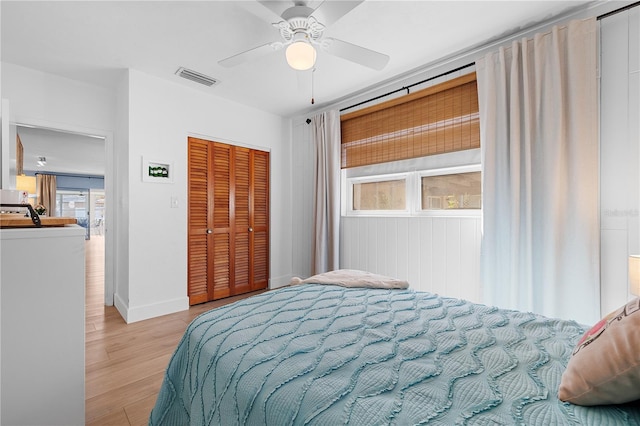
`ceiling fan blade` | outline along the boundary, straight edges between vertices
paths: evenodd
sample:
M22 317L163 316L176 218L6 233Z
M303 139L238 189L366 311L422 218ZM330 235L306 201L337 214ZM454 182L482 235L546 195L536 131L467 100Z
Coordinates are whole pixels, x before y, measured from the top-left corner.
M257 2L269 10L274 14L272 19L276 19L271 22L277 22L282 20L281 16L285 10L293 6L294 6L294 2L290 1L284 1L262 0L257 0Z
M312 16L325 26L330 26L365 0L347 1L333 1L325 0L313 11Z
M217 63L225 67L233 67L246 62L256 59L269 53L278 50L282 47L282 43L274 42L263 45L257 47L237 54L219 61Z
M333 55L362 65L377 70L382 70L387 64L389 60L389 56L375 51L334 38L322 38L322 49L326 52Z
M271 7L265 6L263 1L237 1L233 3L235 3L253 15L265 22L271 24L282 20L279 13L275 12Z

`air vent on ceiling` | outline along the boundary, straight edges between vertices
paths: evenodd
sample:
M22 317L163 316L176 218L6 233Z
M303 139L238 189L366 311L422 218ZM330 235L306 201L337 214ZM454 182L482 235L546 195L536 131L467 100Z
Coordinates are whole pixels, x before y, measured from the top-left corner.
M181 77L195 82L201 84L208 86L212 86L220 81L213 78L197 72L192 70L187 69L183 67L181 67L176 71L176 75Z

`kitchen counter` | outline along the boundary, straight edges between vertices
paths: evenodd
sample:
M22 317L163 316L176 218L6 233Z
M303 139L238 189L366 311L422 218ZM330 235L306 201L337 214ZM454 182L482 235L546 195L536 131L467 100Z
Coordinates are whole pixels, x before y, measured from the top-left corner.
M35 227L35 226L31 219L23 214L15 213L0 213L0 228L30 227ZM76 218L70 217L57 217L39 216L41 223L43 227L60 226L72 224L76 224L77 222Z

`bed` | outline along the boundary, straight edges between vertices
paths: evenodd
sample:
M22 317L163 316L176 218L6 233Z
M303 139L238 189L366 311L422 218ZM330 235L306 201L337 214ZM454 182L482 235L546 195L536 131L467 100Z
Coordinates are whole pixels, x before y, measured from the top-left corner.
M575 322L548 318L530 313L505 310L405 288L366 288L324 283L304 283L266 292L204 313L189 325L168 366L158 398L149 420L149 425L379 425L383 424L478 425L640 425L640 409L635 402L587 407L560 401L557 395L562 375L577 343L587 328Z

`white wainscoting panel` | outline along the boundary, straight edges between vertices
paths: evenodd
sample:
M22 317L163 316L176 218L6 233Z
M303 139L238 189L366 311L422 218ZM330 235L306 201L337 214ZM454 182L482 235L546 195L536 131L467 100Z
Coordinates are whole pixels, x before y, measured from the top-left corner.
M343 217L341 234L341 268L364 270L408 280L412 288L416 290L432 292L445 296L465 299L480 303L482 299L479 268L480 261L481 221L480 217Z

